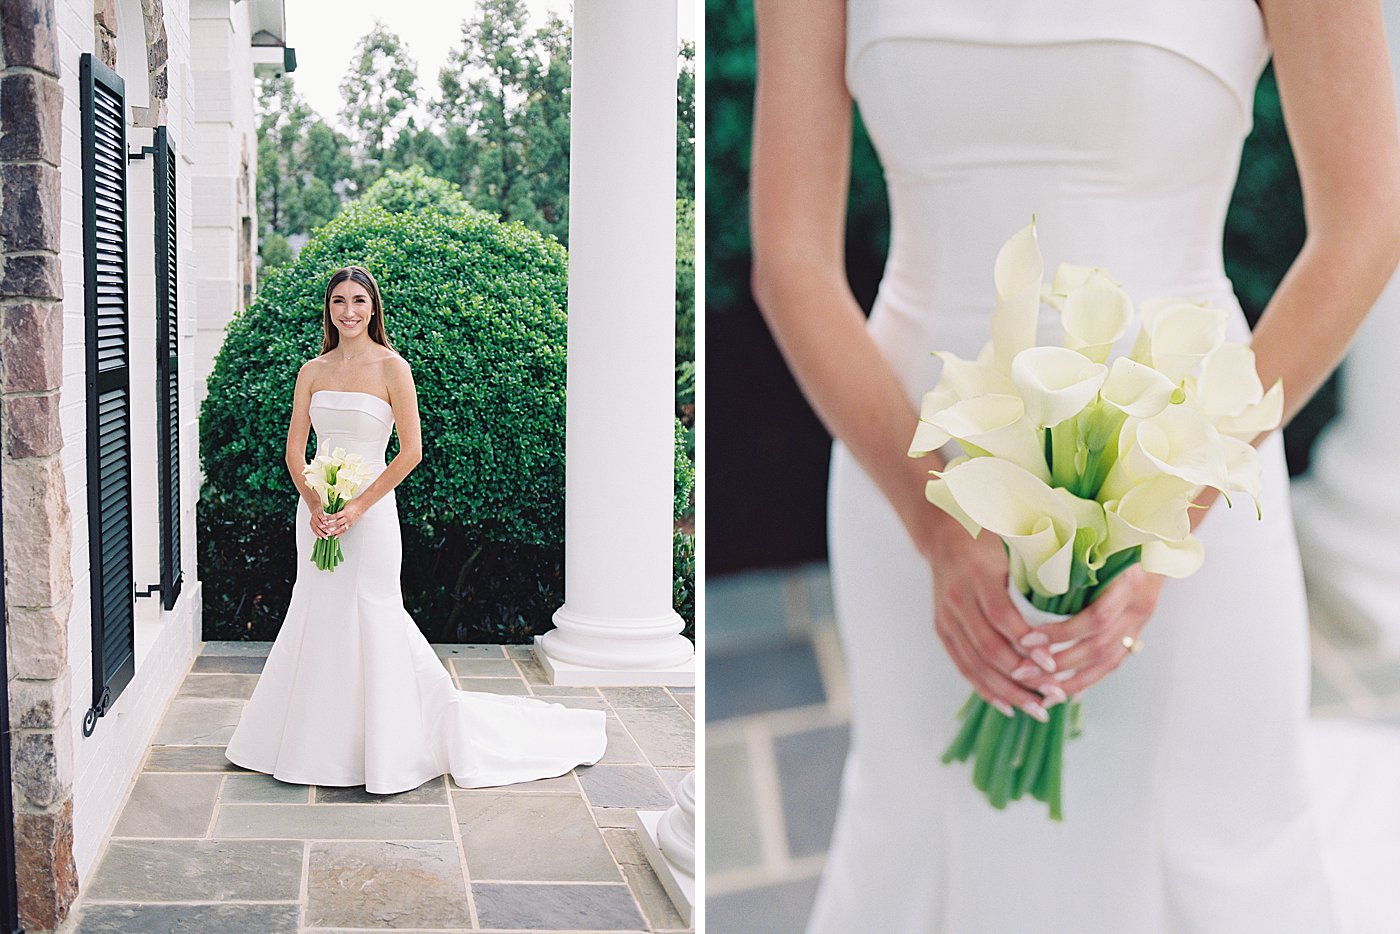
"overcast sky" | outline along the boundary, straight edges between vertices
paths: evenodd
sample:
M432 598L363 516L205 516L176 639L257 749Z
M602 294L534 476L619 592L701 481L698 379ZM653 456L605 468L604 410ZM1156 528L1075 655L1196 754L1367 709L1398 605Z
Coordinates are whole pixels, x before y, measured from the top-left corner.
M462 22L475 11L476 2L438 3L431 0L405 0L390 4L347 3L342 0L288 0L286 7L287 30L286 43L296 50L297 66L292 78L298 91L320 115L334 126L339 126L338 114L341 106L339 86L349 66L357 42L372 29L376 17L401 38L418 67L420 93L431 96L436 93L438 72L446 61L449 50L459 44ZM525 0L532 13L531 25L541 25L552 11L566 19L572 14L570 0ZM695 40L696 0L678 0L680 38Z

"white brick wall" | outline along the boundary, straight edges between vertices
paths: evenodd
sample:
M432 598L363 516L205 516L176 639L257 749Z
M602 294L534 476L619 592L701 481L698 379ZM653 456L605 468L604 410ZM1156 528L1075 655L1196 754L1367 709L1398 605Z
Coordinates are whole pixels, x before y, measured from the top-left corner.
M217 219L222 231L237 232L237 146L232 124L239 123L253 152L253 83L245 4L230 4L228 0L193 0L202 16L223 11L223 19L199 19L191 30L190 1L167 0L164 9L169 55L167 117L178 158L177 181L181 345L182 591L174 611L162 613L155 597L138 600L135 677L89 736L82 736L83 719L93 697L87 503L84 284L79 66L81 53L94 50L93 0L56 0L64 98L62 118L61 225L63 304L62 462L72 520L74 596L68 647L73 686L71 715L74 755L75 856L81 885L85 887L169 701L188 669L200 640L202 590L197 575L194 512L198 488L198 399L217 344L209 340L210 329L220 334L240 291L234 286L236 254L228 237L210 259L216 269L206 269L200 246L214 246L195 234L196 218ZM132 371L138 426L133 439L137 587L156 582L157 517L153 495L147 492L155 477L151 423L154 373L151 229L153 204L149 167L134 162L128 183L133 344ZM129 24L141 25L140 0L118 0L121 29L118 70L137 89L146 82L131 79L133 68L145 69L144 37L125 34ZM233 155L202 148L194 137L210 113L225 112L223 135L234 142ZM213 73L204 46L218 36L231 69ZM128 128L130 150L149 141L150 131ZM199 72L190 68L192 34L200 39ZM209 276L228 281L228 289L196 285ZM198 199L212 199L217 205L201 206Z

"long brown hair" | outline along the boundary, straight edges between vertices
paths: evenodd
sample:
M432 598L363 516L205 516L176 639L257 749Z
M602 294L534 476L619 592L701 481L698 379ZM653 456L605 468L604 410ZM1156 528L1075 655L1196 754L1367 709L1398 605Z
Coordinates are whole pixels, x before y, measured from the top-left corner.
M393 350L385 329L383 306L380 291L376 280L366 268L359 266L345 266L332 274L325 288L323 306L323 354L335 348L339 342L339 333L332 320L330 312L330 303L332 292L337 285L346 280L351 280L365 287L370 296L372 313L366 330L371 340Z

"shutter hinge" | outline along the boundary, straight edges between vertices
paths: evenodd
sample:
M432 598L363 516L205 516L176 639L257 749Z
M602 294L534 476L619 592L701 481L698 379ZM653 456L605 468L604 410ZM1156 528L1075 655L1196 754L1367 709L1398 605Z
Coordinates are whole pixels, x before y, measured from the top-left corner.
M90 736L95 728L96 720L105 715L111 703L111 691L110 686L105 686L98 702L87 710L84 716L83 727L83 736Z
M134 152L128 150L127 157L129 163L135 161L145 158L146 155L155 155L155 148L151 146L144 146L141 150Z
M153 596L161 591L161 587L159 583L150 585L144 590L137 590L135 594L136 599Z

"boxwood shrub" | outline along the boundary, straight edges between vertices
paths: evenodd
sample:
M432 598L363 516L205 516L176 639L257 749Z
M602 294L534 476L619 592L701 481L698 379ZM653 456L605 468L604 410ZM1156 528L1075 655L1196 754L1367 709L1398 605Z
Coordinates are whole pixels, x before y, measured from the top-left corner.
M282 459L295 379L300 364L320 352L321 292L330 273L343 264L369 267L381 286L390 340L414 370L423 429L424 459L396 490L404 543L403 588L406 607L432 642L520 642L551 627L550 615L563 601L563 533L566 252L556 240L468 207L438 187L394 178L323 226L294 261L271 272L253 304L233 319L215 363L200 414L200 449L204 477L197 513L206 639L273 639L285 614L298 564L293 524L297 495ZM688 511L694 466L680 448L675 460L676 515ZM693 581L676 589L678 610L686 610L687 635L693 632ZM693 545L677 537L675 564L693 571ZM385 457L398 452L395 435Z

